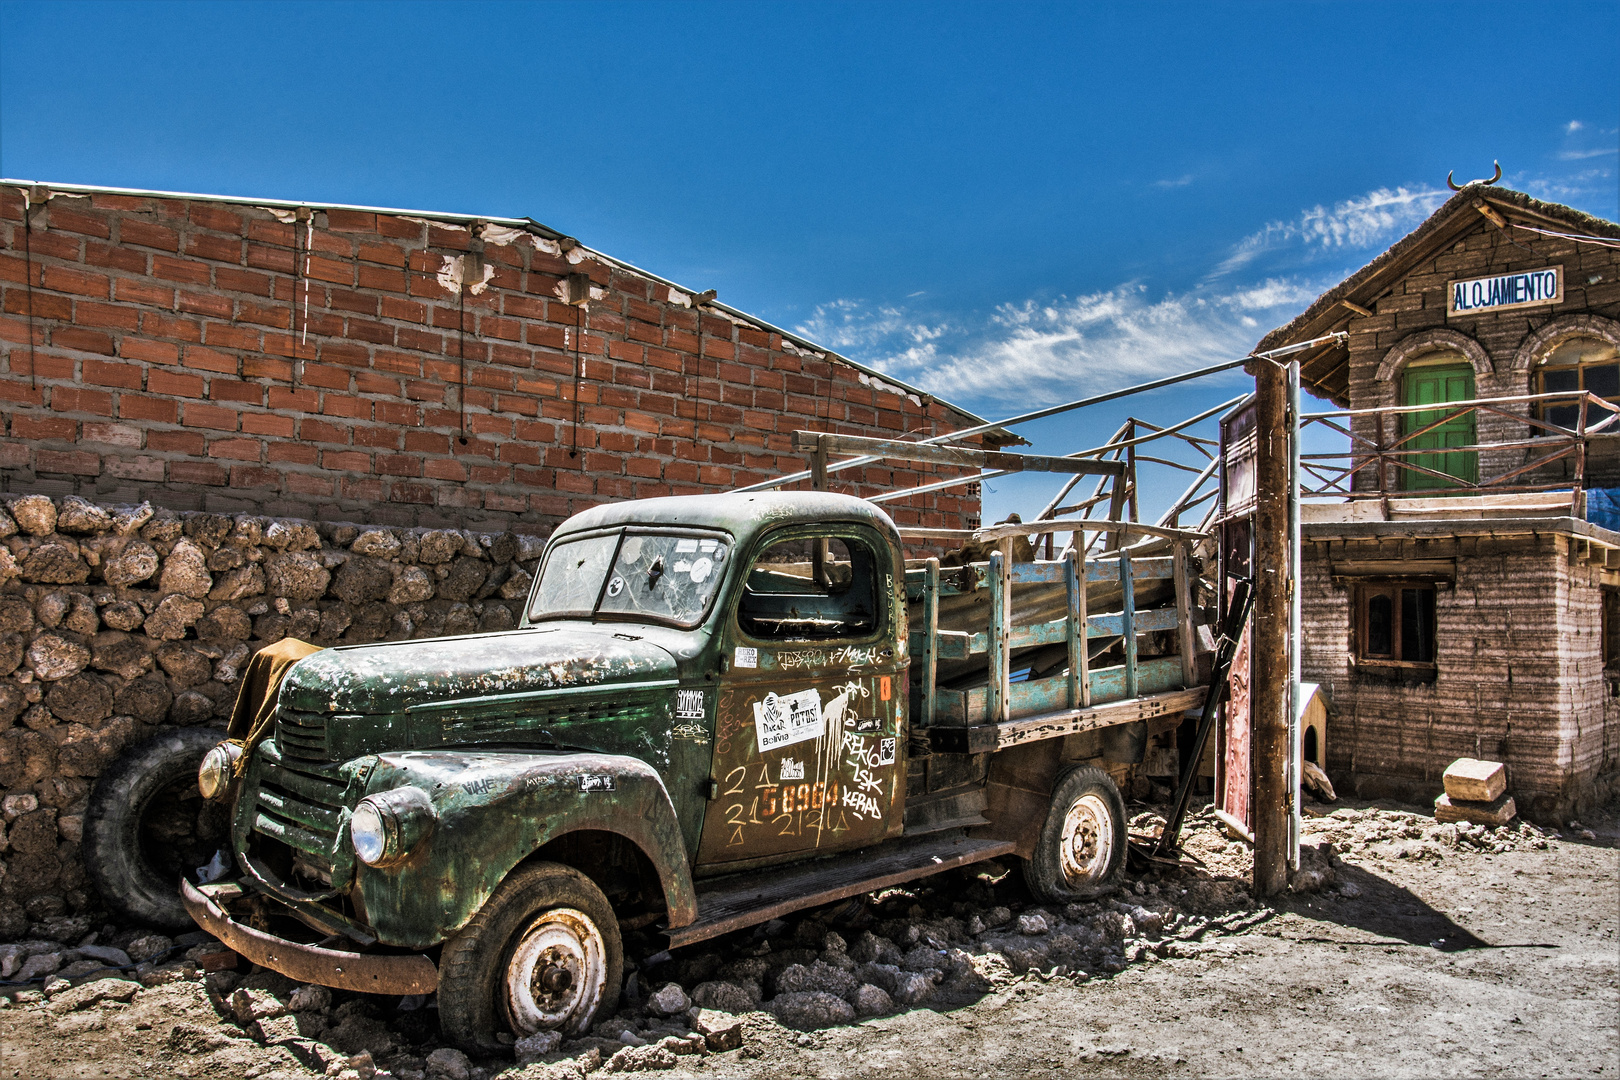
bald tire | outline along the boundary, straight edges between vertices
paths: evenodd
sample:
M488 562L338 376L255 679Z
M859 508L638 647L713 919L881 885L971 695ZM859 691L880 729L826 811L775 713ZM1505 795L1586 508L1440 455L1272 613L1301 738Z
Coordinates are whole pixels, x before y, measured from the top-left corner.
M205 754L223 738L223 731L210 727L166 728L156 736L125 751L98 779L89 799L83 828L82 849L87 875L109 910L132 922L175 932L197 929L181 901L178 882L182 874L195 882L197 867L208 863L215 850L228 844L228 820L222 816L223 807L206 807L197 788L197 772ZM166 844L151 834L154 818L179 807L218 828L194 836L188 845Z
M596 884L576 869L554 862L536 862L517 868L498 887L474 918L442 949L438 993L440 1023L443 1033L466 1051L488 1055L509 1055L512 1047L498 1036L523 1037L509 1023L504 998L507 968L526 930L548 910L573 909L591 918L605 946L605 983L598 1006L565 1036L581 1033L616 1012L623 978L622 938L610 903Z
M1084 766L1072 770L1061 777L1053 792L1048 815L1042 827L1032 857L1024 862L1024 876L1029 887L1036 896L1049 903L1066 903L1086 900L1111 890L1117 883L1125 866L1127 849L1127 824L1123 798L1111 777L1099 768ZM1083 814L1094 821L1098 814L1106 818L1104 830L1109 841L1106 858L1100 861L1095 873L1080 880L1065 872L1065 823L1076 804L1081 804Z

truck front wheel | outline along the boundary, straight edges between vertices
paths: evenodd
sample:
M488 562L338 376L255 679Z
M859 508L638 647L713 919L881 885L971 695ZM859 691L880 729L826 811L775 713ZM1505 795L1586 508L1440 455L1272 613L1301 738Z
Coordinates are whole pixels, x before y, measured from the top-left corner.
M1127 841L1124 802L1114 782L1105 772L1093 767L1080 767L1066 774L1054 790L1047 819L1043 826L1032 857L1025 862L1025 878L1031 890L1044 901L1064 903L1095 897L1113 885L1124 865Z
M611 1015L617 1006L623 965L621 936L610 904L599 888L580 872L562 864L543 862L523 866L507 878L457 937L445 945L440 964L439 1009L443 1032L470 1052L499 1053L506 1049L498 1036L504 1031L517 1039L554 1029L569 1037L584 1034L599 1019Z

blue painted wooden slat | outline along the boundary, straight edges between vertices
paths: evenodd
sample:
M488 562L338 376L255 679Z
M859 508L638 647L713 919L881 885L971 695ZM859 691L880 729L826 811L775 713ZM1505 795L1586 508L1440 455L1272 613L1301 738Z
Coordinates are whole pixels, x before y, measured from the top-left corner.
M1010 637L1010 648L1017 649L1067 641L1068 625L1066 618L1014 628ZM969 634L962 632L938 631L938 655L940 659L965 659L973 655L982 655L989 649L988 633ZM1135 630L1137 634L1173 630L1177 628L1177 611L1171 608L1135 612ZM1123 613L1090 616L1087 620L1087 637L1092 640L1123 636ZM914 655L922 656L926 648L926 632L920 629L911 633L910 648Z
M1179 657L1165 657L1140 662L1137 671L1138 695L1126 694L1126 670L1123 666L1091 670L1090 677L1093 705L1102 704L1184 688ZM1008 710L1013 719L1059 710L1067 707L1067 675L1057 675L1049 678L1011 684ZM938 722L949 727L989 723L988 687L977 687L965 691L939 689Z
M968 566L970 583L958 588L955 578L962 568L946 567L942 569L939 588L941 596L955 595L988 587L988 563L975 563ZM1061 561L1014 564L1012 577L1015 584L1042 583L1060 583L1064 580ZM1132 560L1132 572L1136 582L1173 579L1173 560L1167 556ZM1085 565L1085 577L1088 582L1109 583L1118 581L1117 559L1088 560ZM906 590L908 602L921 600L924 594L925 567L911 567L906 570Z

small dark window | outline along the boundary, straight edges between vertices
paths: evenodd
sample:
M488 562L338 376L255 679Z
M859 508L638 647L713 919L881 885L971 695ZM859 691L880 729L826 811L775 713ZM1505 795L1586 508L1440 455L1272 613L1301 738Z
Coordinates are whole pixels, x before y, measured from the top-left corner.
M1433 666L1435 659L1436 591L1432 585L1416 584L1367 584L1359 587L1357 594L1357 660L1368 663L1414 666Z
M755 637L777 639L822 639L864 637L875 631L879 623L874 554L859 540L831 537L784 540L771 545L758 556L746 577L737 617L742 630Z
M1365 653L1370 656L1385 657L1393 657L1392 644L1394 637L1394 631L1392 615L1393 604L1390 595L1378 594L1369 598L1367 606L1367 638Z

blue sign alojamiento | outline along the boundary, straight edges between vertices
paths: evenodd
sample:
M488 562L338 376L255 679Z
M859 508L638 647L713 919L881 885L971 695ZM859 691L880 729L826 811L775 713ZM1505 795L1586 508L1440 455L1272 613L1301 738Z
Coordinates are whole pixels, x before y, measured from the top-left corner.
M1563 287L1562 266L1552 266L1530 271L1448 283L1448 315L1472 314L1482 311L1559 303L1562 299Z

